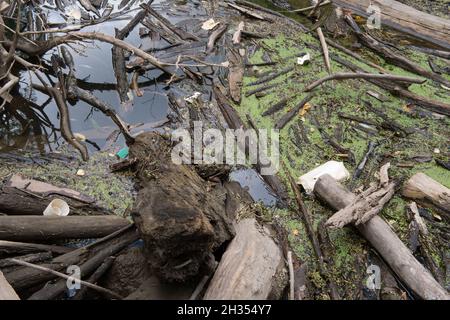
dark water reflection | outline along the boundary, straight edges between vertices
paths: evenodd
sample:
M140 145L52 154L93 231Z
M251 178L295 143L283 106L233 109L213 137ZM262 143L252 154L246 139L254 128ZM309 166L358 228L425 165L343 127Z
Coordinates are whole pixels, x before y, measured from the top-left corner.
M77 79L82 80L79 86L90 91L97 97L112 106L123 120L131 125L152 123L162 121L166 118L168 105L165 84L156 80L162 73L158 70L153 70L139 76L138 83L144 83L140 87L144 94L140 97L134 95L130 89L129 93L130 103L121 104L115 85L116 80L112 66L112 59L111 44L96 41L89 43L84 43L83 46L73 45L74 50L70 49L74 59ZM44 106L42 112L54 128L55 135L51 135L52 128L47 128L48 133L42 132L43 137L36 137L31 130L28 135L25 131L18 140L26 140L18 143L7 141L8 137L17 134L11 127L0 128L1 139L0 152L26 147L36 148L35 142L41 139L49 139L48 143L45 147L46 152L56 147L64 141L59 133L59 114L55 102L49 99L48 95L35 90L30 91L30 83L41 84L35 75L24 70L20 72L20 88L15 93L16 98L11 102L13 109L17 109L17 104L23 106L26 102L23 97L38 106ZM109 145L106 139L117 128L110 119L84 102L79 101L74 105L69 107L71 125L73 133L79 133L103 148ZM114 28L121 29L133 18L137 11L135 10L118 19L85 28L82 31L97 31L114 36ZM139 38L139 28L143 25L138 25L125 40L130 43L143 49L157 48L168 44L163 40L152 42L147 38ZM48 9L49 1L41 9L48 12L48 16L55 23L60 23L64 21L56 10ZM58 55L58 48L54 48L45 54L41 59L49 65L52 54ZM125 145L124 140L120 137L116 144L116 150ZM120 0L110 1L109 4L114 4L116 13ZM158 8L160 1L154 1L152 7ZM133 7L139 9L139 4L145 1L137 1ZM173 21L178 21L179 17L168 17ZM130 83L132 73L128 73L128 78ZM145 130L145 126L135 130ZM51 77L53 81L57 81L55 77ZM95 150L91 145L91 152ZM3 114L2 123L5 119Z

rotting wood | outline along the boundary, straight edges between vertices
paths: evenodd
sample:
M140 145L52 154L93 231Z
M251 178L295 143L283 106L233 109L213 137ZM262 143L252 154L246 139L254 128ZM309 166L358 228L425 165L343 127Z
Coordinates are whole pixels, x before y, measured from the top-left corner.
M378 216L375 216L364 224L358 226L357 229L371 244L379 253L396 274L401 278L404 283L420 297L428 300L442 299L446 300L450 298L447 292L415 258L408 249L382 218ZM353 202L356 196L340 184L327 174L325 174L318 179L315 185L314 192L325 202L333 208L337 210L341 209Z
M130 156L139 159L137 166L137 175L142 187L139 192L131 214L135 222L145 244L145 254L150 265L157 275L167 280L183 281L203 273L207 274L213 267L214 258L212 252L225 242L230 240L234 234L234 229L230 219L226 215L225 206L219 195L219 190L215 188L207 188L207 184L192 166L174 163L171 159L171 152L172 148L170 140L157 133L146 132L137 136L135 141L130 147Z
M295 69L293 68L295 67L289 66L277 72L272 73L255 81L248 84L248 86L252 86L256 85L263 84L270 81L275 79L280 76L288 73Z
M250 17L253 18L260 20L270 20L270 19L261 15L260 14L248 9L237 5L230 2L227 2L227 5L233 8Z
M285 107L287 103L291 98L289 97L284 97L278 102L273 105L268 109L262 113L262 116L268 116L273 114L281 110Z
M144 51L143 50L131 45L123 40L117 39L111 36L98 32L71 32L69 35L76 39L86 39L103 41L119 47L123 49L131 52L147 61L156 67L169 74L173 76L177 76L167 68L167 64L157 59L153 56Z
M331 75L332 73L330 60L329 56L329 52L326 40L322 30L319 26L317 29L318 38L319 37L322 48L322 50L324 58L325 65L329 74ZM320 2L317 3L320 4Z
M4 186L4 187L0 189L0 211L9 215L42 215L47 206L53 199L58 198L65 200L69 205L72 215L86 214L103 215L111 213L104 208L102 208L91 202L89 203L78 201L68 197L59 195L58 193L46 195L41 195L38 193L30 192L13 187Z

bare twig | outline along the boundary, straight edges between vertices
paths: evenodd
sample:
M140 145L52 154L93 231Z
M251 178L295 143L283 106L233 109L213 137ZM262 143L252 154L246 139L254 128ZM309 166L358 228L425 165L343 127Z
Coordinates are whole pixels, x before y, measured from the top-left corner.
M207 275L205 275L199 283L192 294L189 300L196 300L197 298L203 290L204 286L205 286L209 279L209 276Z
M317 32L319 37L322 48L325 64L328 72L331 76L332 73L330 61L329 54L328 46L327 45L326 40L323 33L321 27L317 28Z
M356 79L367 79L386 80L397 81L411 83L415 83L422 84L427 80L416 78L387 74L381 74L359 73L337 73L323 78L316 81L307 86L303 91L310 91L327 81L332 80Z
M294 284L295 284L294 272L292 256L292 251L288 251L287 256L287 260L288 264L290 281L289 300L294 300L295 292L295 288Z

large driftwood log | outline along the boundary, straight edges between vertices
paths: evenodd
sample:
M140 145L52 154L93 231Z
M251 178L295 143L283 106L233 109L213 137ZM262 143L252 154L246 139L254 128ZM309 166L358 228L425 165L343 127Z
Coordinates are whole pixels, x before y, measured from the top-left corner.
M421 298L429 300L442 299L450 299L450 297L444 288L436 281L425 267L417 261L410 251L403 243L384 220L380 216L375 216L364 224L357 226L359 231L371 244L376 249L391 268L404 282L413 291ZM354 202L356 195L349 191L327 174L320 177L315 185L314 192L323 200L333 208L337 210L341 209Z
M0 216L0 240L23 241L43 241L64 239L99 238L115 232L130 223L125 219L117 216L70 216L66 217L52 216Z
M282 272L286 272L284 265L284 260L282 252L280 248L271 237L268 229L260 225L254 218L250 219L245 219L239 222L236 227L236 236L230 244L224 254L204 297L205 300L231 300L240 299L259 300L279 297L280 287L284 288L284 282Z
M136 202L132 211L132 216L145 243L145 250L148 262L154 271L161 277L167 280L175 280L182 281L203 272L209 273L213 266L214 258L212 253L225 242L231 239L234 234L234 230L231 221L226 214L223 194L212 188L201 178L192 166L175 164L171 158L172 147L170 141L157 133L148 132L137 136L134 143L130 147L130 156L139 159L137 174L143 188L139 192Z
M2 272L0 270L0 300L20 300L20 299L17 294L12 287L5 278Z
M433 43L448 49L450 48L450 44L448 40L450 37L450 20L438 17L418 10L394 0L335 0L334 3L342 7L351 9L359 15L368 17L374 12L366 12L371 4L380 8L381 20L382 24L399 30L419 39Z
M440 209L450 214L450 189L444 186L423 173L417 173L408 180L405 184L402 191L403 196L412 199L419 201L425 204L429 204L430 203Z

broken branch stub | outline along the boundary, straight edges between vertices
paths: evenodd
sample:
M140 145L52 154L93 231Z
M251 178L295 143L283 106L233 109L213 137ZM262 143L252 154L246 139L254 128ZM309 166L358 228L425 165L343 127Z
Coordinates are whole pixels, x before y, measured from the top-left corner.
M450 212L450 189L444 186L428 176L423 173L417 173L410 178L405 184L402 191L402 195L406 197L414 200L419 201L425 204L431 204L440 209L446 212Z
M340 210L327 220L326 225L327 227L336 228L340 228L350 223L354 224L357 226L365 223L380 212L384 207L384 206L392 197L394 195L396 184L392 182L390 184L387 173L387 169L390 167L390 163L386 163L380 170L380 181L378 187L373 185L356 197L352 203Z

